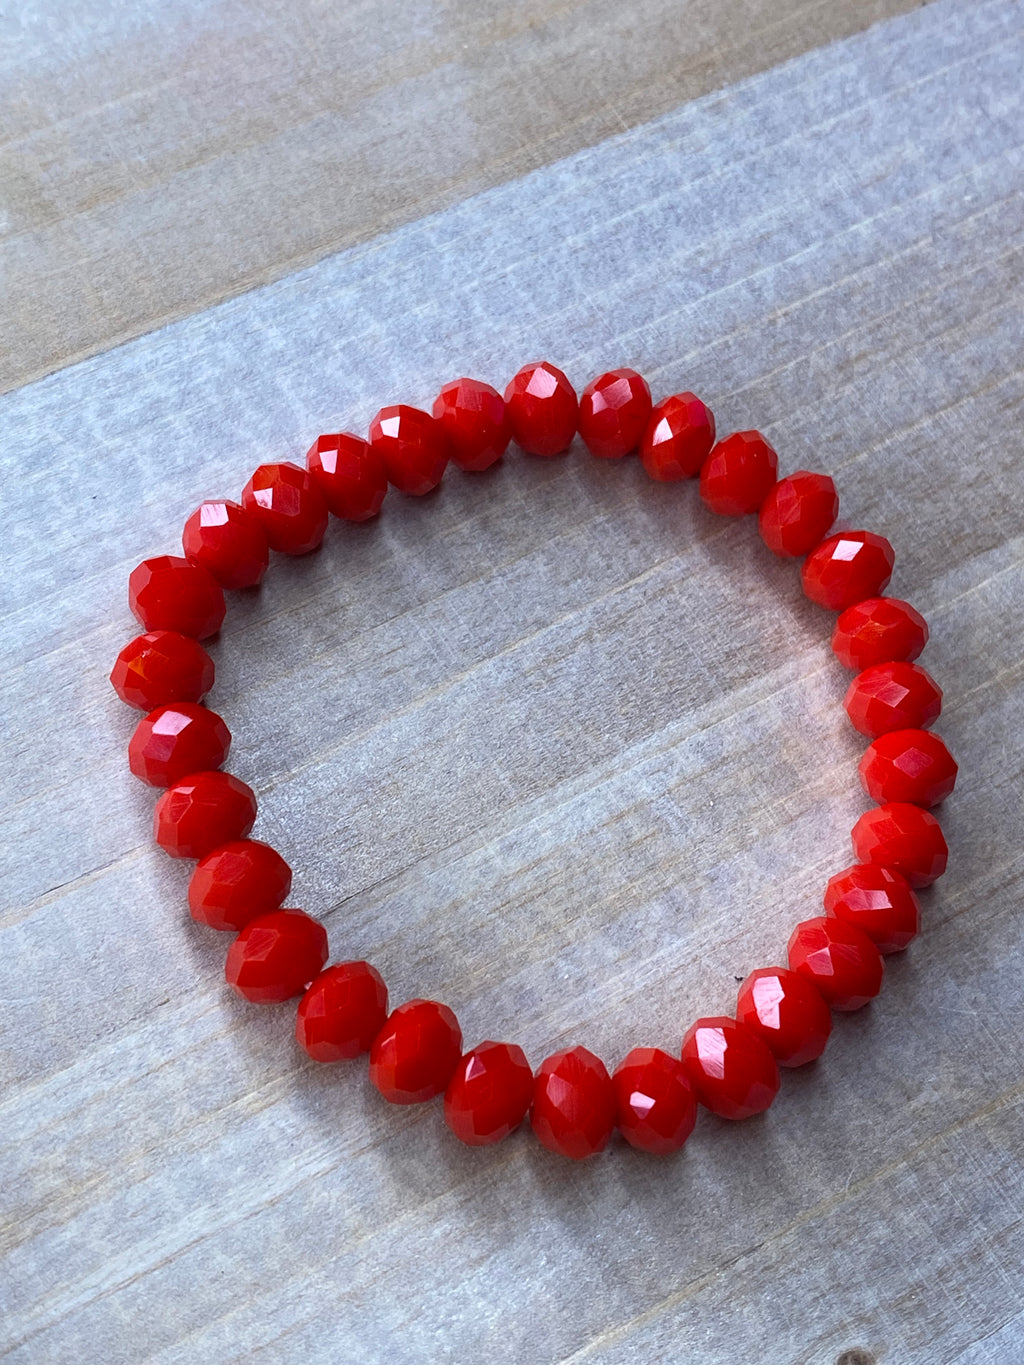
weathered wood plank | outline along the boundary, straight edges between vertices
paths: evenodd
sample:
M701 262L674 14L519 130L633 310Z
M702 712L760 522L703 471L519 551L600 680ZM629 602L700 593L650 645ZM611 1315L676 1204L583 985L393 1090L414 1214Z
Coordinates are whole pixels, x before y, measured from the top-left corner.
M826 1365L857 1344L888 1365L971 1365L1016 1359L1023 1343L1020 1026L1024 575L1020 247L1022 6L939 0L921 13L752 81L385 239L7 396L0 412L7 452L2 531L13 570L0 583L3 861L0 865L0 1158L0 1345L13 1361L592 1361L799 1362ZM522 1134L495 1152L456 1151L434 1107L391 1113L370 1094L362 1068L328 1072L297 1061L285 1011L242 1009L218 985L223 949L183 914L184 874L147 845L149 796L123 774L128 721L103 677L130 624L121 604L127 570L143 554L172 549L176 526L201 496L234 490L260 458L299 455L319 423L362 426L385 397L421 401L460 370L500 381L527 355L548 352L582 381L599 365L637 363L663 392L693 384L728 426L765 425L787 466L833 471L849 518L893 534L899 559L893 587L926 610L935 632L924 660L948 689L942 728L963 767L944 820L955 859L926 903L926 929L868 1012L841 1021L821 1066L789 1078L773 1112L749 1126L703 1123L680 1161L655 1165L618 1146L597 1162L568 1170ZM378 961L398 999L426 993L451 1001L469 1036L517 1037L534 1061L568 1040L590 1044L611 1062L640 1039L672 1047L693 1013L728 1008L738 974L781 953L789 928L846 856L858 746L837 709L845 678L830 662L824 617L801 599L791 567L767 561L751 524L723 526L701 511L693 488L652 487L635 463L601 466L578 452L552 463L516 457L481 479L453 474L435 499L390 500L377 527L338 528L310 561L279 563L260 598L233 604L214 699L237 733L232 767L260 787L260 831L295 863L297 901L326 918L337 951Z
M792 0L692 0L683 8L669 0L466 0L252 5L244 0L169 0L154 11L142 4L57 4L40 1L18 10L16 40L0 53L0 270L5 282L0 347L0 391L182 316L588 145L743 76L911 8L915 0L845 0L841 5Z

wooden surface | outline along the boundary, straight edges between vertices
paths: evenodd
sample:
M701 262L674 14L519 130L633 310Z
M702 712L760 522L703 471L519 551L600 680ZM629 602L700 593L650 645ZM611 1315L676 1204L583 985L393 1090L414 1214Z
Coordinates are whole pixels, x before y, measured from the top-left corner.
M686 0L403 0L326 3L316 0L165 0L157 8L135 0L88 4L34 0L1 22L0 35L13 37L0 53L0 274L7 297L0 343L0 392L268 280L600 140L735 79L914 6L916 0Z
M1008 1365L1024 1357L1021 1026L1024 558L1021 371L1024 5L942 0L677 109L644 126L11 393L3 401L2 747L4 856L0 865L0 1349L11 1362L465 1362ZM363 428L383 400L423 402L463 371L501 383L526 357L547 354L581 384L600 367L634 363L660 394L693 386L728 428L762 426L788 469L822 467L837 477L845 520L890 534L898 552L892 589L924 610L934 631L924 661L947 690L941 729L961 763L961 781L942 818L953 851L949 875L925 896L925 928L868 1010L839 1020L823 1062L790 1076L769 1115L738 1126L704 1117L680 1158L656 1163L621 1145L578 1167L547 1154L524 1132L494 1150L466 1151L447 1135L435 1105L390 1110L369 1090L364 1068L303 1065L290 1038L290 1008L246 1008L222 987L223 939L192 925L183 906L187 873L149 844L150 794L125 773L131 719L105 682L114 653L133 632L123 585L139 557L173 550L182 519L203 496L234 494L261 459L300 456L319 429ZM230 768L259 789L258 828L295 866L294 901L325 919L336 956L369 956L399 999L434 995L457 1009L467 1039L516 1038L533 1060L579 1041L612 1063L638 1042L673 1047L694 1015L729 1009L739 976L781 955L792 923L815 911L825 877L847 862L860 746L838 707L847 679L827 650L829 618L802 599L793 567L770 560L749 522L725 524L702 511L694 487L652 486L636 462L596 463L579 450L547 463L515 454L483 477L452 473L436 497L388 500L378 525L333 528L318 555L275 564L263 592L232 602L211 699L236 734Z

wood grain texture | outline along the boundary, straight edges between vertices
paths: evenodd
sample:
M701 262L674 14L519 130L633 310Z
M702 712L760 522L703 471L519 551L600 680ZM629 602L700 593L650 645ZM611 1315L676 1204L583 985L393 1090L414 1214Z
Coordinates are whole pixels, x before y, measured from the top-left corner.
M677 110L663 119L5 397L0 689L3 858L0 864L0 1348L12 1362L557 1362L829 1365L856 1346L886 1365L1005 1365L1024 1354L1021 1034L1024 633L1021 311L1023 5L939 0L921 11ZM821 467L836 475L846 520L891 534L899 555L893 589L925 611L934 632L924 660L948 692L941 728L963 768L943 821L954 854L949 874L925 900L926 927L869 1010L840 1021L823 1063L787 1078L774 1110L748 1125L704 1120L680 1159L656 1164L619 1145L591 1164L568 1167L521 1134L498 1149L468 1152L447 1137L435 1105L390 1111L369 1091L364 1069L303 1066L290 1040L290 1010L242 1008L219 984L224 944L183 912L186 875L148 844L151 798L123 770L130 719L108 690L105 671L133 626L122 604L127 571L144 555L173 550L182 519L203 496L232 493L261 459L300 456L319 428L363 427L383 399L425 402L454 373L500 381L531 354L550 354L581 384L600 366L635 363L662 393L691 385L715 407L722 429L761 425L789 468ZM396 999L429 994L455 1006L468 1038L518 1038L535 1064L555 1046L581 1041L612 1062L638 1041L672 1047L693 1015L729 1008L738 976L780 955L793 920L815 911L825 876L847 861L859 745L838 708L846 680L827 650L827 617L802 599L791 567L770 560L750 523L725 525L702 511L693 487L653 487L634 460L608 466L576 451L556 462L511 455L488 476L452 475L432 499L390 499L377 526L335 527L317 556L277 563L263 592L232 603L213 699L237 735L230 767L259 788L259 826L296 867L295 901L325 918L336 954L378 962Z
M318 0L169 0L155 8L138 0L84 5L63 0L33 0L2 22L10 41L0 51L0 278L5 279L0 332L0 392L141 333L612 135L724 84L912 7L916 0L727 0L411 0L325 4Z

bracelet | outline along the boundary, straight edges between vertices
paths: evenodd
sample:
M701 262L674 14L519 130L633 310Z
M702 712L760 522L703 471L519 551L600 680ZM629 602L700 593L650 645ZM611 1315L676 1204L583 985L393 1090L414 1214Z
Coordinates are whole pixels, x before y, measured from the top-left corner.
M741 431L716 442L714 414L691 392L672 395L654 406L646 380L629 368L601 374L578 397L564 373L545 361L523 366L504 391L465 377L443 387L430 413L402 404L381 409L364 439L348 433L321 435L307 453L305 470L293 462L262 464L245 485L240 501L205 501L184 523L183 555L145 559L129 576L129 606L146 631L120 651L110 679L121 700L144 712L127 746L131 773L162 791L154 811L154 839L172 857L197 860L187 891L192 918L234 935L224 968L227 982L249 1002L276 1003L299 997L295 1029L298 1044L317 1062L330 1063L368 1053L370 1080L394 1104L421 1103L443 1093L444 1121L460 1141L478 1147L503 1139L529 1115L534 1133L547 1149L578 1160L605 1149L614 1130L639 1150L663 1155L681 1148L694 1127L698 1104L729 1120L766 1111L780 1087L780 1067L802 1066L822 1055L832 1028L831 1011L857 1010L879 994L884 955L903 950L920 929L917 889L933 883L946 870L947 846L932 811L953 789L958 768L942 740L928 730L940 713L942 690L916 661L929 637L925 620L907 601L883 596L895 559L888 540L867 530L834 530L839 503L831 477L802 470L779 480L777 453L758 431ZM870 742L859 765L860 781L875 805L851 831L856 863L830 877L824 892L824 914L798 923L788 942L788 965L756 969L740 985L734 1017L701 1017L686 1031L678 1057L656 1048L633 1048L613 1073L583 1046L554 1052L534 1073L520 1047L486 1040L465 1053L456 1014L437 1000L412 999L389 1011L387 986L368 961L328 963L327 931L302 909L284 908L293 874L279 852L250 836L258 809L253 789L222 769L232 739L223 718L200 703L214 684L214 663L200 642L218 632L225 616L225 591L257 587L269 564L269 551L301 556L319 547L331 516L359 522L378 516L389 485L415 497L436 489L450 460L466 471L484 470L502 457L511 439L533 457L564 453L578 434L595 458L616 459L636 451L651 478L665 483L699 476L699 494L711 513L735 517L756 513L761 539L776 556L799 560L803 592L837 616L830 645L841 664L856 673L843 702L850 721Z

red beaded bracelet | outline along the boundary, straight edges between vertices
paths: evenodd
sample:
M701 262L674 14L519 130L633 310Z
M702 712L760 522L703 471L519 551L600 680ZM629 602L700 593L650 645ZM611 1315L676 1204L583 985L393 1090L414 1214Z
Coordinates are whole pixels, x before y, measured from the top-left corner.
M443 1093L445 1123L467 1145L486 1145L509 1135L528 1114L543 1146L577 1160L603 1150L615 1129L635 1148L661 1154L680 1149L694 1126L698 1102L722 1117L738 1120L768 1109L780 1087L779 1067L801 1066L821 1056L831 1032L831 1010L856 1010L878 995L885 954L903 950L919 930L920 908L915 893L945 871L948 850L932 808L952 792L958 768L943 742L927 730L941 711L941 689L915 661L929 637L926 622L906 601L882 596L895 562L889 541L866 530L833 531L839 504L831 478L804 470L778 480L776 452L758 431L735 432L716 443L714 415L693 393L672 394L654 407L646 380L629 368L601 374L577 396L564 373L544 361L521 368L502 396L486 383L464 378L443 387L430 414L404 405L383 408L371 423L368 441L347 433L321 435L308 452L305 470L290 462L261 465L246 484L240 502L206 501L187 519L182 539L184 556L147 559L129 577L129 606L146 631L121 650L110 678L121 699L144 712L127 749L132 773L162 789L154 814L155 841L172 857L196 859L187 897L194 920L236 934L227 955L226 980L246 1000L269 1003L299 997L295 1037L311 1058L327 1064L368 1052L371 1081L392 1104L420 1103ZM533 1071L519 1046L487 1040L465 1053L456 1015L440 1002L414 998L389 1011L387 989L377 969L361 960L329 966L326 930L302 910L282 908L291 888L291 868L273 848L249 837L258 808L249 786L221 770L232 738L222 718L200 703L214 685L214 665L199 641L219 632L225 613L224 590L257 586L273 549L294 556L315 550L332 515L357 522L378 515L389 484L407 495L423 495L439 485L449 460L472 472L499 461L510 441L540 458L564 452L577 434L596 458L616 459L636 451L653 480L672 481L698 476L700 495L710 511L730 517L757 513L760 535L773 554L800 560L803 592L837 616L831 649L855 676L843 703L853 726L871 740L858 769L865 791L876 804L853 827L854 864L828 880L823 915L798 923L788 943L788 966L758 969L742 981L734 1017L701 1017L686 1031L678 1058L653 1047L631 1050L613 1074L582 1046L557 1052Z

